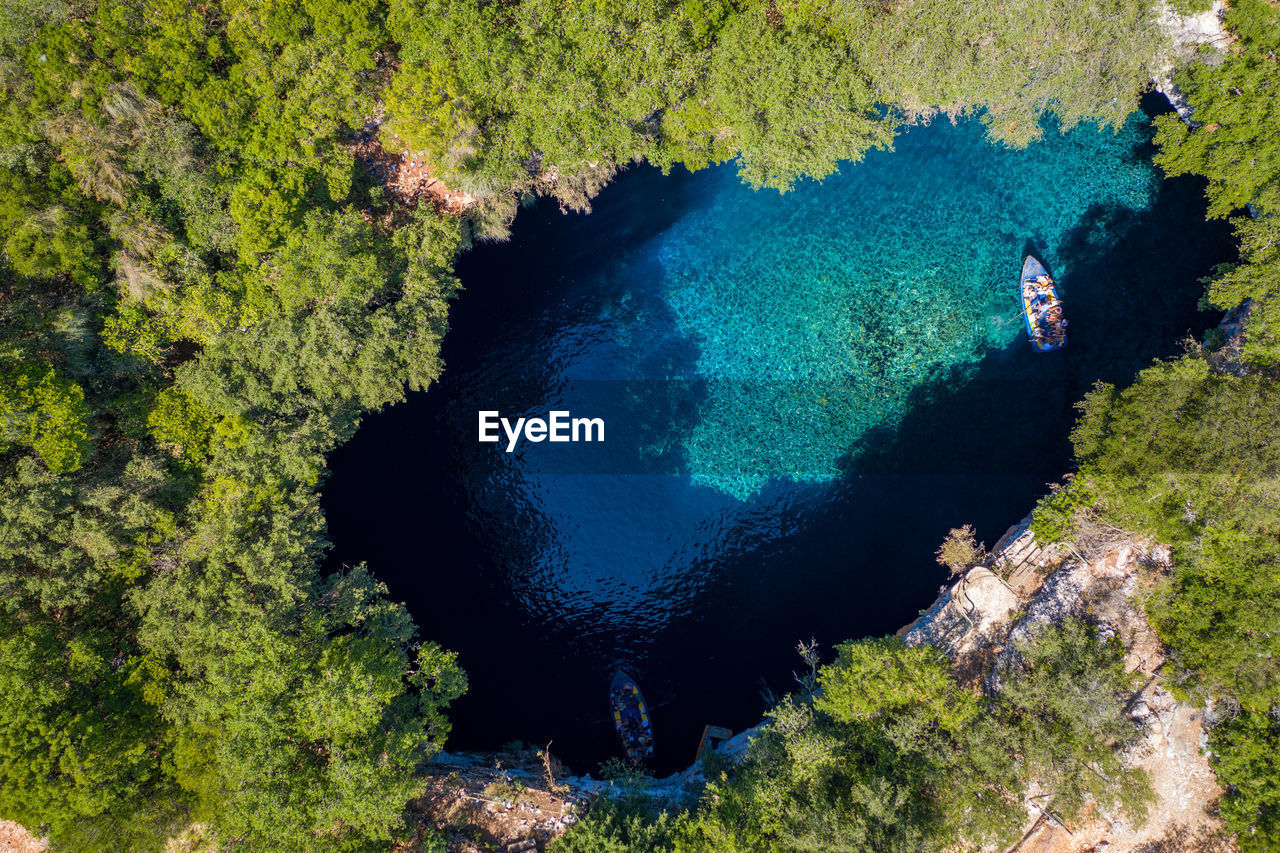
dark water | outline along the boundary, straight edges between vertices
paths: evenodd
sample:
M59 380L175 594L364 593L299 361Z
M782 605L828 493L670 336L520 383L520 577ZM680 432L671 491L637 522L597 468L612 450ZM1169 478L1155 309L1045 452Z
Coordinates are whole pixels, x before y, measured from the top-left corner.
M414 612L423 635L459 652L472 688L454 710L450 749L487 749L515 740L552 747L579 772L619 753L606 708L607 682L618 664L635 673L653 709L659 773L688 764L704 723L741 728L759 721L763 689L790 689L797 641L816 639L825 649L845 638L893 632L931 602L945 576L931 554L949 527L971 522L990 545L1068 466L1072 406L1097 379L1120 383L1214 319L1196 311L1200 277L1233 254L1227 227L1205 223L1200 184L1190 180L1160 181L1151 164L1147 120L1141 115L1119 134L1080 129L1017 153L989 146L974 123L912 129L888 152L786 196L745 189L729 168L664 177L647 167L628 171L600 195L590 216L563 216L548 202L520 214L510 243L480 247L458 265L466 290L454 308L440 384L369 420L333 458L325 496L335 565L365 561ZM1026 251L1041 255L1058 278L1072 324L1069 349L1045 356L1032 353L1012 315L1017 270ZM512 454L475 439L480 408L515 418L564 409L607 422L604 444L520 444Z

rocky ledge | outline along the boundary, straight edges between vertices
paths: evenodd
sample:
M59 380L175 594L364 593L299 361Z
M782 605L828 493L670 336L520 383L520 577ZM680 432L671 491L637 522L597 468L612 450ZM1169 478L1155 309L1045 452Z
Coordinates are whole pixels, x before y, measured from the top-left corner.
M1227 0L1215 0L1209 9L1192 15L1181 15L1166 2L1159 13L1158 24L1170 37L1170 47L1161 58L1161 68L1153 79L1154 89L1166 97L1184 120L1195 127L1191 109L1173 82L1174 71L1192 60L1203 47L1212 48L1210 56L1222 54L1232 39L1223 22L1223 15L1227 7Z
M983 683L1018 643L1043 625L1085 616L1106 635L1120 638L1126 650L1126 666L1143 676L1143 686L1128 699L1127 712L1145 730L1146 738L1125 755L1128 762L1148 772L1157 798L1143 827L1129 825L1122 817L1095 810L1083 821L1068 826L1035 806L1038 791L1027 791L1027 817L1021 841L1008 853L1158 853L1162 851L1226 852L1236 847L1223 835L1213 807L1221 793L1204 750L1206 708L1179 702L1163 682L1164 651L1142 608L1143 595L1169 570L1169 549L1099 524L1070 544L1039 545L1030 533L1030 515L1005 533L983 564L968 570L914 621L898 632L909 645L932 645L948 655L961 682L979 690L993 686ZM560 777L553 758L534 750L521 759L516 755L444 755L436 762L443 782L415 806L425 819L452 830L451 851L538 851L575 821L577 811L590 797L637 789L635 782L623 784L582 776ZM643 783L643 791L659 803L689 802L704 782L699 765L668 777ZM744 755L755 727L722 744L717 751L733 761Z
M908 644L932 644L948 654L961 680L988 678L1015 646L1042 625L1085 616L1106 635L1118 637L1125 645L1127 668L1144 676L1143 687L1130 697L1126 712L1145 730L1146 738L1126 754L1127 762L1148 772L1157 798L1146 824L1140 828L1096 809L1084 823L1068 827L1034 806L1036 791L1027 792L1028 814L1022 840L1012 850L1042 853L1157 853L1161 851L1231 851L1235 843L1223 837L1214 806L1221 793L1205 753L1205 708L1178 702L1161 677L1165 661L1163 646L1146 619L1141 602L1146 592L1169 570L1169 549L1103 525L1087 532L1076 545L1039 546L1030 533L1029 516L1002 536L987 565L971 569L916 621L900 632Z

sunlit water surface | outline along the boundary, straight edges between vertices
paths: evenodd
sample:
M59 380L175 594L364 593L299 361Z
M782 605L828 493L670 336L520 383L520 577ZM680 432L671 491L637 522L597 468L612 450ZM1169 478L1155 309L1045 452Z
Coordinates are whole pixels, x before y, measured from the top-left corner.
M688 763L704 722L741 727L759 718L762 682L780 693L791 686L795 642L813 637L823 643L895 629L931 600L944 576L930 556L948 527L970 521L991 543L1066 466L1071 404L1098 378L1121 382L1209 319L1195 312L1199 278L1231 253L1225 228L1205 225L1197 184L1162 181L1150 161L1148 119L1139 113L1120 133L1082 128L1015 152L988 144L978 122L911 128L887 151L785 195L744 187L731 166L665 177L644 167L625 174L599 198L591 216L561 216L549 202L520 214L511 243L480 247L459 265L465 286L445 348L446 376L433 390L371 420L334 456L326 500L337 564L366 561L413 610L424 635L459 651L473 687L455 713L454 748L492 748L514 739L547 743L582 771L617 752L607 718L606 684L619 663L634 671L654 707L658 770ZM1058 278L1072 325L1069 349L1039 356L1027 348L1014 293L1025 252L1036 252ZM564 410L606 420L604 444L521 443L512 453L475 441L481 408L513 418Z

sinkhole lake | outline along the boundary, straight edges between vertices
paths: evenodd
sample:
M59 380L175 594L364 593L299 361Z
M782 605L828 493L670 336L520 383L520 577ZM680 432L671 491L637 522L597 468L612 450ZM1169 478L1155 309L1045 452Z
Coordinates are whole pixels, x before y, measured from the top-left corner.
M1201 184L1193 180L1162 181L1151 160L1149 116L1139 112L1119 134L1084 127L1015 152L988 143L976 121L909 128L889 151L784 195L745 188L730 165L693 174L633 167L600 194L590 215L564 215L549 201L519 213L510 242L479 246L458 264L465 290L454 307L441 382L365 422L353 440L333 454L325 501L333 548L330 567L365 562L412 611L423 635L459 652L472 687L454 709L450 749L490 749L514 741L547 744L579 773L620 752L607 715L607 683L618 665L635 674L653 710L658 773L689 764L704 723L741 729L758 721L768 692L792 688L796 642L817 639L827 657L836 641L895 631L931 602L946 577L932 554L949 527L972 522L989 545L1070 465L1068 435L1075 403L1096 380L1121 382L1217 320L1196 308L1201 278L1234 254L1227 226L1205 223ZM1037 253L1056 276L1071 324L1067 350L1033 354L1018 318L1015 290L1022 257ZM477 441L477 411L495 409L511 419L559 410L605 419L605 443L520 443L513 452Z

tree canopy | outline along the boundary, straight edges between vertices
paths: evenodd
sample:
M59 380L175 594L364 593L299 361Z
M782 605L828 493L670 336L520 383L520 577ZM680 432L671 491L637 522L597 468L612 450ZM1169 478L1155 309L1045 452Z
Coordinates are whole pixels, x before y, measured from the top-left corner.
M906 646L899 637L841 643L834 660L816 671L816 689L787 697L775 705L761 731L753 735L743 766L715 771L695 810L647 819L638 809L611 804L592 811L555 846L556 850L581 850L588 841L602 842L603 849L696 852L710 851L949 850L1007 846L1018 839L1025 816L1023 794L1033 782L1053 796L1052 806L1067 817L1090 805L1123 809L1131 820L1142 822L1151 794L1145 774L1126 768L1120 752L1140 738L1141 732L1123 709L1137 683L1123 667L1123 648L1085 623L1073 620L1042 628L996 666L999 688L982 693L958 685L949 660L935 648Z
M0 813L49 836L55 850L152 850L176 827L201 820L224 850L385 850L449 729L443 712L467 685L457 661L362 566L325 574L325 527L318 500L327 453L351 436L363 417L437 378L457 255L476 238L500 233L519 200L539 191L580 209L618 169L641 157L670 170L732 160L750 185L783 190L890 145L900 126L935 115L981 115L998 144L1026 145L1043 133L1042 115L1116 126L1132 111L1163 50L1154 0L1013 0L978 10L958 0L848 4L759 0L671 0L490 3L476 0L218 0L194 5L173 0L12 0L0 8L0 689ZM701 849L816 849L837 842L923 849L957 836L974 843L1008 837L1013 787L1066 761L1108 760L1071 704L1045 704L1070 686L1102 701L1124 687L1107 646L1081 628L1040 640L1016 686L986 697L968 694L929 653L885 641L846 644L818 677L824 691L781 702L743 772L719 778L693 815L654 827L618 813L608 842ZM1262 626L1275 616L1257 592L1274 579L1269 385L1210 373L1188 358L1126 389L1092 395L1078 434L1082 484L1123 522L1177 537L1186 558L1151 610L1196 689L1229 692L1249 715L1220 733L1221 771L1240 791L1225 814L1241 828L1274 828L1275 786L1256 776L1274 678ZM1164 167L1209 176L1215 214L1275 208L1275 8L1262 0L1238 0L1228 21L1240 39L1223 62L1194 65L1179 77L1201 125L1162 125ZM1247 354L1263 366L1279 351L1268 307L1277 284L1273 219L1241 222L1242 264L1210 285L1214 301L1256 300ZM390 198L355 151L373 135L386 147L427 161L434 175L479 201L461 218ZM1137 465L1162 465L1172 497L1155 500ZM1242 463L1195 449L1207 434L1228 439Z

